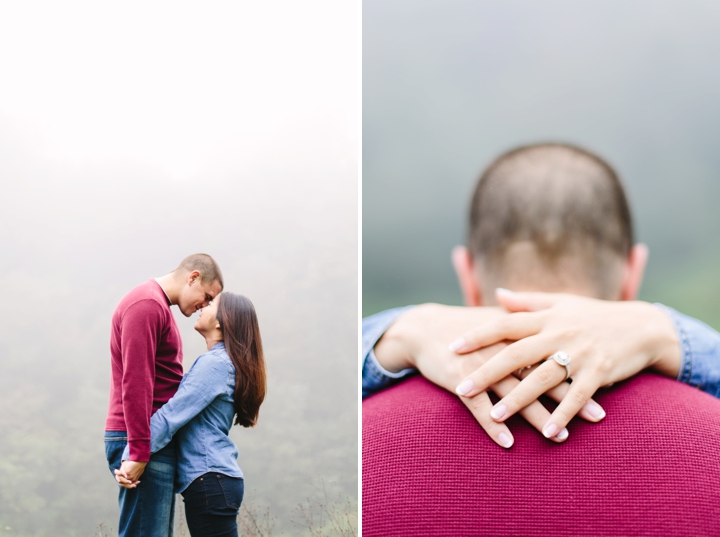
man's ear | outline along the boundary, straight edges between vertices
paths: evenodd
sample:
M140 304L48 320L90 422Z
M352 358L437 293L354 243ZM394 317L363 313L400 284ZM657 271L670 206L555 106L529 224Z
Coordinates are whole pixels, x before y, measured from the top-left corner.
M464 300L466 306L476 307L481 305L482 296L482 292L475 269L473 256L467 248L463 246L456 246L452 252L452 260L456 273Z
M201 275L199 271L195 270L188 274L188 278L187 279L188 285L192 285L195 281L200 281Z
M639 293L649 253L649 249L645 244L639 243L632 247L626 263L621 292L620 300L635 300Z

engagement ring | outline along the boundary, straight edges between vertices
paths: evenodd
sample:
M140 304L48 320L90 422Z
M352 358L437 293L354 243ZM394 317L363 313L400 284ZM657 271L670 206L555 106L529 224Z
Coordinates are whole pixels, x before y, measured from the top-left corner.
M560 365L564 367L566 371L566 376L564 380L567 380L570 376L570 370L569 366L570 362L570 356L566 352L562 351L558 351L548 359L552 359Z

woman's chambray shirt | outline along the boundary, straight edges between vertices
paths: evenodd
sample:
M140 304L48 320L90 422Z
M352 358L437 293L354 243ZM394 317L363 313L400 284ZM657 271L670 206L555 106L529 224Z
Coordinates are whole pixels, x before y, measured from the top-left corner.
M673 323L679 340L681 353L681 365L677 380L693 386L714 396L720 398L720 334L702 322L682 314L671 308L660 304L654 304L666 313ZM389 372L380 365L373 351L374 346L384 333L409 307L388 310L363 319L362 328L362 351L363 355L362 374L362 397L364 398L397 382L402 378L416 372L413 368L394 373Z
M210 471L242 479L243 475L237 463L238 450L228 436L235 414L233 394L235 387L235 369L221 341L198 358L182 380L176 394L152 416L150 421L151 435L151 452L155 453L167 445L175 435L178 448L175 488L177 493L181 493L198 477ZM129 455L127 447L122 460L127 460Z

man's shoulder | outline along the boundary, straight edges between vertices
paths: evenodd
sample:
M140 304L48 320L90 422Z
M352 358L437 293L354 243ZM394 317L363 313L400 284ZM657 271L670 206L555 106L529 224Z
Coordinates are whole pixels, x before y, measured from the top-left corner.
M717 508L716 492L720 483L720 466L716 460L720 445L720 400L674 380L646 372L599 392L594 396L607 412L607 418L596 424L576 419L569 425L570 440L560 445L550 442L517 415L507 421L516 442L510 450L502 450L485 433L458 397L420 377L412 378L362 401L363 506L370 515L363 518L363 531L369 535L507 535L507 519L513 521L515 531L523 535L554 535L558 527L572 528L573 535L625 535L630 519L639 533L659 535L710 535L713 522L702 515ZM547 510L548 497L564 509ZM433 505L433 517L427 517L427 505ZM506 518L492 515L502 511Z
M164 293L155 280L151 279L131 289L120 301L116 307L114 317L119 321L129 312L153 315L163 318L170 312Z

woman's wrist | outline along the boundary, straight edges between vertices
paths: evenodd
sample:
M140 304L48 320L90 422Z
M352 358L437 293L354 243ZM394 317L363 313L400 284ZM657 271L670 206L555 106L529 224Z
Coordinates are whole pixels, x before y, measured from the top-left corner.
M376 358L379 364L386 370L391 373L398 373L406 369L415 367L409 349L412 338L409 332L409 327L404 318L408 315L405 313L398 318L387 330L381 337L375 345L373 349Z
M646 341L651 358L650 367L656 371L671 378L677 378L680 370L681 362L681 352L680 345L675 327L672 321L662 309L650 303L641 302L643 325L649 329Z
M419 363L428 351L435 352L437 345L437 329L454 320L472 324L484 317L478 315L478 310L486 310L490 312L490 308L465 308L445 306L432 303L428 303L413 307L402 314L387 330L375 345L374 352L379 364L388 371L394 373L410 368L419 368ZM447 345L447 341L439 346L444 349ZM486 312L486 317L491 314Z

